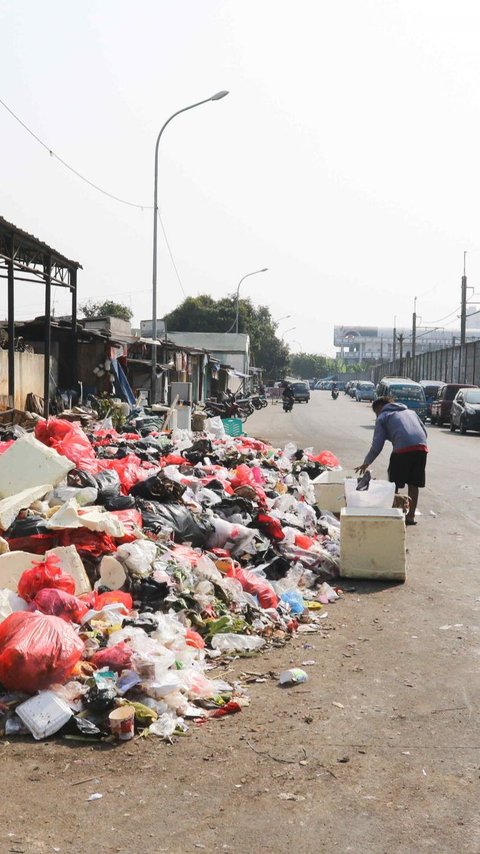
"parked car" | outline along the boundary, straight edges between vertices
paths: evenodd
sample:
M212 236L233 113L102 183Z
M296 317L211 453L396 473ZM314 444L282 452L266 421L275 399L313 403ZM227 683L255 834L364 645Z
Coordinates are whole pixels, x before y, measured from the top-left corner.
M431 408L433 401L437 396L440 389L444 384L442 381L424 380L419 382L423 388L425 393L427 408L427 417L431 418Z
M455 383L447 383L441 387L431 407L431 424L440 426L449 421L452 407L453 400L460 389L465 388L479 388L475 385Z
M309 402L310 398L310 390L307 382L293 382L291 385L293 390L295 402Z
M408 408L416 412L421 420L425 421L427 413L426 399L424 390L420 384L408 378L398 377L384 377L379 383L377 389L378 396L384 396L392 398L395 402L404 404Z
M376 397L376 391L375 386L373 382L363 381L359 381L357 385L355 392L355 398L357 402L364 401L373 401Z
M347 382L345 385L344 391L345 395L349 395L350 391L350 386L351 388L352 381L347 381Z
M469 428L480 432L480 390L464 388L459 390L452 402L450 418L450 429L452 433L458 428L461 434L465 434Z

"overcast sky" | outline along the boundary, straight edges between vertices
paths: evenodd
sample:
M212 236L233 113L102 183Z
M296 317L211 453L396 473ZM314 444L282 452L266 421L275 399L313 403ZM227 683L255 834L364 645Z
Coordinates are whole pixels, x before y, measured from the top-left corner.
M333 353L333 324L389 325L409 323L415 294L423 322L433 323L453 312L441 326L459 325L454 312L459 303L464 248L470 284L480 286L480 5L477 0L169 0L84 0L76 4L58 0L4 0L0 8L0 97L56 152L80 172L115 195L139 204L152 205L154 143L161 125L174 111L226 88L229 96L176 117L162 138L159 162L160 209L185 294L211 293L216 298L232 293L244 273L266 266L270 271L244 281L242 294L270 306L274 318L292 315L278 325L293 349ZM152 214L109 200L63 168L0 106L0 214L84 265L79 275L79 300L113 297L132 306L135 322L151 317ZM158 313L161 317L184 298L160 232ZM19 283L16 293L19 319L42 313L42 288ZM69 309L61 291L55 289L57 315ZM1 292L0 317L6 313L5 285Z

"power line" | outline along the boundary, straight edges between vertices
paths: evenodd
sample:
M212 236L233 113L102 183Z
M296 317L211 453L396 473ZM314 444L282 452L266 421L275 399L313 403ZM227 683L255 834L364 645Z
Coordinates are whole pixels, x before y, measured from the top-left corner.
M441 322L447 319L453 315L460 310L460 306L457 307L457 308L448 314L446 316L436 320L428 321L425 322L426 325L434 325L439 322Z
M11 108L0 98L0 103L21 126L48 152L50 156L54 158L75 175L90 186L106 196L118 202L128 206L143 210L149 209L152 210L154 206L142 205L126 200L111 193L105 190L95 183L83 175L58 155L33 131L27 125L19 116L15 114Z
M104 189L83 175L52 150L1 98L0 103L15 120L54 158L67 169L91 187L109 198L122 204L142 210L153 210L153 205L143 205L131 202L115 195ZM159 211L157 210L159 220L169 255L178 281L184 297L186 297L186 293L177 268L169 242L163 222Z

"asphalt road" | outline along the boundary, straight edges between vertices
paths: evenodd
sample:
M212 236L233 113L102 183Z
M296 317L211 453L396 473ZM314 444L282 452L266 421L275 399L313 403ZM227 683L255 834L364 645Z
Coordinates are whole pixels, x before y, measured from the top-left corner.
M320 634L300 634L285 647L229 666L217 674L231 680L255 673L263 679L247 686L252 704L238 715L192 728L189 735L170 747L153 739L141 739L118 748L51 741L12 740L0 742L5 805L0 833L1 852L132 852L181 854L199 849L234 854L354 852L358 854L480 853L479 790L480 786L479 685L480 596L478 578L479 436L450 435L446 429L431 428L427 488L421 492L419 525L408 530L408 581L403 585L361 582L345 584L345 595L329 609ZM361 462L371 439L374 419L368 404L357 404L342 395L335 403L327 392L314 392L310 403L285 414L279 405L272 405L247 421L248 432L282 445L286 441L333 450L347 468ZM310 681L287 691L277 688L278 671L306 661ZM384 476L388 455L385 451L373 471ZM89 803L87 797L97 791L103 798Z

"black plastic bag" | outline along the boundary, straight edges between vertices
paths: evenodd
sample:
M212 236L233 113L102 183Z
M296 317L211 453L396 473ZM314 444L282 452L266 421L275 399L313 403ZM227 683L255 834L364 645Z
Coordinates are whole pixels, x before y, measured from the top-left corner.
M136 506L135 499L132 495L118 495L108 499L104 503L105 509L108 511L116 511L120 510L131 509Z
M135 484L130 491L130 495L152 501L161 502L180 502L185 491L186 487L183 485L166 477L163 472L159 473Z
M96 682L93 686L89 687L83 698L83 700L87 707L95 711L105 711L109 709L113 706L117 696L117 692L114 684L98 685Z
M150 502L138 500L136 505L142 514L143 529L156 533L169 529L172 530L175 542L180 543L189 542L194 547L205 547L206 542L215 527L206 519L193 514L185 505L181 504Z
M121 490L120 478L117 472L113 469L107 469L98 473L94 477L98 490L98 496L97 501L99 504L103 504L108 500L113 498L119 495Z
M92 487L97 489L98 487L97 481L93 475L80 469L73 469L68 473L67 480L67 485L72 487L81 488Z
M52 534L51 529L47 528L46 523L47 520L41 516L32 514L23 518L17 517L5 534L6 539L15 539L32 536L40 534Z
M135 603L140 605L139 610L156 612L161 608L170 591L170 586L165 582L158 582L152 577L138 579L135 583L132 592ZM146 615L142 614L135 622L135 626L139 626L138 619ZM148 628L143 625L141 627L148 632ZM153 624L150 631L154 630Z

